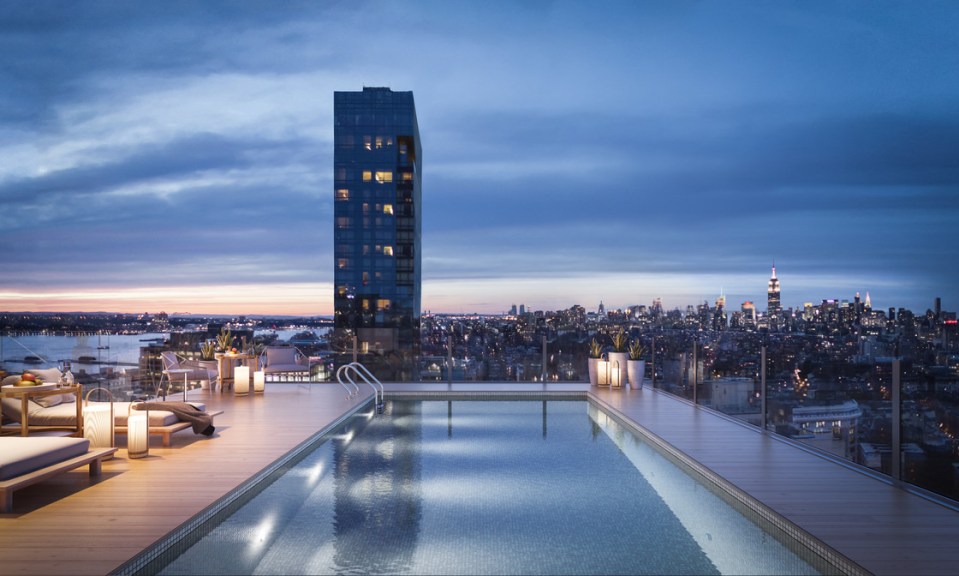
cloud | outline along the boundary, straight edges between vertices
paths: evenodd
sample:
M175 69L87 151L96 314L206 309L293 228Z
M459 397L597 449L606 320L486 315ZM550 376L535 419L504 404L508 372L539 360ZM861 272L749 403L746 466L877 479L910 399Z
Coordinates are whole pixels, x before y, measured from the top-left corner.
M734 295L761 299L771 262L781 265L784 293L814 301L869 284L911 303L925 302L935 292L959 302L959 274L942 264L959 258L959 235L952 223L959 212L959 168L953 143L959 140L959 78L942 72L959 67L959 10L947 3L822 6L784 4L672 2L610 2L601 9L575 2L468 4L371 2L38 2L0 5L0 157L0 240L5 248L0 265L18 272L0 282L0 287L28 292L33 287L212 286L227 279L245 285L330 282L332 274L332 92L377 85L414 91L424 151L423 275L438 303L474 302L500 311L512 288L545 301L652 298L699 301L726 285Z

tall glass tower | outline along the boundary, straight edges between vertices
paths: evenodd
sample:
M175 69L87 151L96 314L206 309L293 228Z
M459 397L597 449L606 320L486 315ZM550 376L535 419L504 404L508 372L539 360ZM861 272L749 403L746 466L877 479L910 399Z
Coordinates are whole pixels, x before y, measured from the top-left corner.
M361 92L334 92L334 344L345 353L338 355L337 365L351 361L354 354L383 381L417 380L420 345L421 283L421 146L412 92L393 92L390 88L364 88Z

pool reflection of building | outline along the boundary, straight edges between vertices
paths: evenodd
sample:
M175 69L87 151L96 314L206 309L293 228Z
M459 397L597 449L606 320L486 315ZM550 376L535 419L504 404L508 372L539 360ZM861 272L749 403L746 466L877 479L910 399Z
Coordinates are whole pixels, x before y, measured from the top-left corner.
M420 528L422 505L419 492L420 458L418 451L420 432L420 403L401 402L390 404L390 419L372 418L360 437L348 442L338 442L334 445L335 477L334 506L335 566L343 572L361 574L407 572L412 565Z

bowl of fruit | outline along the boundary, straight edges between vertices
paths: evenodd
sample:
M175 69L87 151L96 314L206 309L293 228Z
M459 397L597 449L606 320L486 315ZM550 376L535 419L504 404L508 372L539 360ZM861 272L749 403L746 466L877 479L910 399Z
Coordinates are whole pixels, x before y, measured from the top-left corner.
M21 380L14 385L16 386L38 386L43 384L42 380L31 373L26 372L21 375Z

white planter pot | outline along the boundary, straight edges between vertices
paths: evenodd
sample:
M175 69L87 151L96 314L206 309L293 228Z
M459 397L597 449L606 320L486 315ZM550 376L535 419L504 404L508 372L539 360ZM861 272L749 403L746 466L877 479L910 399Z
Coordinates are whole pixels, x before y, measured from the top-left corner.
M643 385L643 381L645 374L645 361L628 360L627 364L628 380L631 389L642 389Z
M596 358L588 358L588 372L589 382L591 386L598 386L597 369L597 363L602 359Z
M610 377L609 383L612 388L621 388L625 386L627 382L627 366L628 354L625 352L609 352L608 354Z

